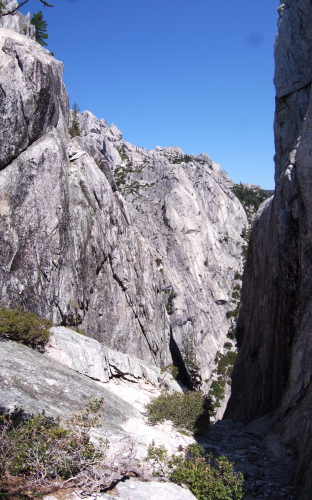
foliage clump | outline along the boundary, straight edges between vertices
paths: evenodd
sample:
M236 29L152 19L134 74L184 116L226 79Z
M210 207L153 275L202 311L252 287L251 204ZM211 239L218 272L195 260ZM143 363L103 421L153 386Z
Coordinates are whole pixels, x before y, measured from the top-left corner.
M172 458L169 465L173 470L169 478L175 483L186 485L198 500L238 500L242 498L243 494L242 490L243 480L242 472L235 473L233 469L234 464L228 461L226 457L213 458L211 454L205 455L203 448L197 444L188 447L185 456L177 456Z
M81 132L79 123L78 114L80 111L80 109L76 102L75 104L74 102L73 107L72 120L71 125L68 130L70 137L73 138L81 135Z
M161 369L161 373L166 373L166 372L171 374L174 379L178 379L179 372L179 368L176 366L172 364L168 364L170 365L167 365Z
M172 158L169 159L170 163L175 164L185 163L189 163L195 160L194 159L192 156L184 154L185 155L177 155Z
M272 195L272 191L262 189L258 186L248 186L241 184L235 184L232 189L235 195L240 201L245 209L249 209L251 208L255 211L257 211L262 203L269 197Z
M52 321L47 319L42 318L31 312L24 312L17 309L12 309L1 306L0 309L0 336L4 338L19 342L35 349L41 350L48 341L51 335L49 329L52 325Z
M220 357L218 364L217 373L220 375L227 375L229 378L232 372L234 363L237 356L237 353L234 351L228 351Z
M106 442L99 448L95 448L90 440L89 433L90 429L99 425L99 419L97 414L103 403L102 399L92 398L84 410L74 415L63 425L58 418L47 417L43 411L38 415L27 416L20 410L16 410L12 413L3 413L0 417L0 494L18 494L17 498L24 498L24 491L33 498L36 493L44 492L44 488L53 483L54 488L61 487L64 480L73 487L78 474L86 470L97 461L102 459L107 448Z
M203 432L210 422L210 411L212 408L210 398L200 391L190 391L184 394L176 392L172 394L164 393L154 399L146 406L148 419L152 423L162 422L170 419L177 428L184 429L194 433L199 433Z

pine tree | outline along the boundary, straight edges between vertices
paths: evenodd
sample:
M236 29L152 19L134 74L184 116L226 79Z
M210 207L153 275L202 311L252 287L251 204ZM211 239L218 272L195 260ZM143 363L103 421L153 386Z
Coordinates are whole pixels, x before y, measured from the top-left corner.
M80 136L81 133L79 125L78 114L80 110L80 109L76 103L73 104L73 109L72 122L71 126L68 130L70 135L72 138L78 136Z
M47 44L44 40L48 39L47 28L47 24L43 17L43 15L42 11L39 11L33 15L31 19L31 24L35 25L36 31L36 40L39 44L43 46L47 46Z

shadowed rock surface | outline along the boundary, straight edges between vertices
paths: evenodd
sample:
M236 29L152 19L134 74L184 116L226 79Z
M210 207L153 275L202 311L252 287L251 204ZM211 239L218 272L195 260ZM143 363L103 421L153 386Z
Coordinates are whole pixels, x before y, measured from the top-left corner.
M299 498L310 499L312 488L312 428L311 424L312 396L311 378L312 336L311 304L312 288L311 220L312 216L311 192L312 188L311 141L312 117L310 93L312 78L312 40L311 33L312 11L311 2L306 0L290 0L280 6L279 31L275 48L276 71L275 76L276 95L275 134L276 155L275 160L276 167L275 174L276 188L274 198L266 202L256 220L251 236L246 268L243 280L242 307L237 329L238 341L240 349L233 375L233 391L225 416L248 422L274 410L274 430L298 455L297 480L305 485Z

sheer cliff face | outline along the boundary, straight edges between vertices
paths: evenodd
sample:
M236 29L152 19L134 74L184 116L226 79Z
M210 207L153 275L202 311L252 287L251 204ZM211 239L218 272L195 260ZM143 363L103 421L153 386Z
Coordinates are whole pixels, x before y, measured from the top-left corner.
M115 126L108 127L103 120L98 120L88 111L79 116L81 137L75 139L76 147L86 150L96 158L102 169L110 175L113 189L118 189L118 199L126 211L129 224L135 227L144 240L155 253L155 262L162 282L161 293L169 324L172 351L177 357L181 356L190 365L199 365L202 379L208 379L215 364L214 359L217 351L222 351L231 324L225 313L234 307L232 303L233 279L241 264L241 235L246 223L246 217L231 190L233 183L215 162L203 153L197 157L185 155L179 147L165 148L158 147L150 151L132 145L124 141L120 132ZM101 158L100 151L104 152L106 164Z
M312 268L311 238L312 210L311 196L312 188L312 134L312 106L310 95L312 76L312 6L309 0L290 0L279 7L280 16L275 51L276 69L275 76L276 96L275 133L276 155L276 189L274 198L265 204L257 218L251 237L246 269L244 274L242 299L243 305L238 324L238 337L240 350L233 376L233 392L227 409L226 416L249 421L274 410L275 428L287 443L297 448L299 455L298 477L309 474L307 470L312 457L311 411L312 399L311 376L312 338L311 334ZM311 491L311 485L306 484L306 492Z
M106 340L110 345L137 355L152 363L169 362L169 327L161 295L162 282L156 265L154 252L128 223L107 179L90 156L85 153L74 161L69 160L67 131L69 116L67 97L61 80L62 65L35 42L10 30L0 30L1 52L1 77L0 102L3 124L0 128L1 154L0 188L1 240L1 302L13 306L19 305L54 320L55 324L78 325L83 321L92 335Z
M121 351L136 355L147 362L162 365L172 363L171 353L182 361L200 365L202 378L208 378L214 366L215 353L222 350L230 324L225 312L234 308L231 299L235 272L241 270L242 232L246 224L246 217L242 207L231 191L233 184L224 172L206 155L188 157L178 148L157 148L150 152L125 142L119 130L87 112L78 115L82 135L70 141L67 129L70 121L67 95L61 80L62 66L47 51L25 36L2 28L0 34L1 53L0 102L3 124L0 128L1 153L0 192L0 263L1 300L5 305L20 306L54 320L55 324L79 326L91 336Z

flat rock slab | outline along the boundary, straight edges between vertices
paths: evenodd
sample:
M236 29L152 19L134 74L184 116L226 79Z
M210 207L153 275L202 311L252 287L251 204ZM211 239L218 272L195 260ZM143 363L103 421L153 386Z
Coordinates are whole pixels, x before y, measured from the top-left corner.
M113 495L105 494L100 494L93 496L83 497L87 500L167 500L196 500L196 498L188 489L172 483L163 483L154 481L146 482L142 482L132 479L117 484L118 496L115 492ZM50 495L43 496L44 500L79 500L81 497L75 492L60 491Z
M126 500L195 500L196 497L186 488L184 488L172 483L163 483L154 481L148 482L141 482L130 479L123 483L119 483L117 487L119 494L119 498Z
M88 402L91 395L97 398L104 398L102 424L104 431L110 434L122 433L121 425L130 418L139 418L140 414L137 410L116 395L111 393L94 381L82 375L43 356L39 353L27 347L14 342L0 340L0 407L12 410L16 407L21 408L28 413L37 413L44 410L47 415L59 416L63 419L83 409Z

